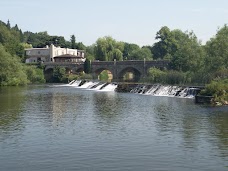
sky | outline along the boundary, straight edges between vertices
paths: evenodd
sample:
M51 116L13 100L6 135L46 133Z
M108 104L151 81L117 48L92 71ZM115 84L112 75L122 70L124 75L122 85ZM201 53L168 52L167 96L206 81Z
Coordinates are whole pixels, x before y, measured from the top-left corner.
M11 26L17 25L23 32L25 31L38 32L47 31L49 35L64 36L66 40L70 40L71 35L76 35L76 42L81 42L87 46L92 45L99 37L110 36L116 40L131 43L137 44L141 46L148 45L152 45L156 42L155 38L156 34L163 26L168 26L170 30L179 29L183 31L193 31L199 40L201 40L203 44L215 35L218 29L224 26L224 24L228 24L228 0L0 0L0 20L4 22L10 21Z

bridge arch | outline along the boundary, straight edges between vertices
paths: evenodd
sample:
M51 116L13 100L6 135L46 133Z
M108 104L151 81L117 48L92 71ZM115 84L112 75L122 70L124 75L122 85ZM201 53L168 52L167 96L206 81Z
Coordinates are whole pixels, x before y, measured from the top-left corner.
M117 74L118 80L123 81L134 82L138 82L143 74L143 73L136 68L134 67L127 67L123 69Z
M107 79L112 80L114 76L113 70L112 72L110 69L106 68L100 68L96 70L95 71L93 75L94 79L100 79L99 76L103 71L107 71L108 72L108 76L109 78Z
M53 68L50 68L46 69L45 67L44 74L45 79L50 81L51 82L53 75Z
M74 68L74 70L77 74L78 73L84 72L84 67L77 67L79 68Z

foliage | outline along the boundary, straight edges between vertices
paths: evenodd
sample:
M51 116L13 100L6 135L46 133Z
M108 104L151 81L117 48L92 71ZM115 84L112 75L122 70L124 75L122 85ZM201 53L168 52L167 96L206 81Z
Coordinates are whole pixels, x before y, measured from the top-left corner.
M95 52L94 48L95 50L95 45L93 44L94 45L87 46L86 49L86 59L93 61L95 60Z
M163 71L157 68L150 68L149 71L148 81L154 83L158 83L175 84L186 84L188 81L186 73L180 72L181 71L167 70Z
M75 35L72 35L71 38L71 49L77 49L76 43L76 39Z
M91 74L88 74L84 73L79 77L82 81L82 79L91 80L93 79L91 78L93 78Z
M214 98L214 102L219 102L223 104L227 104L228 102L228 79L224 79L224 80L217 81L213 81L209 84L206 85L205 89L200 92L201 95L213 96Z
M150 68L149 70L148 77L148 81L152 82L153 83L162 83L164 82L164 78L166 74L164 71L162 71L159 69L152 67L154 68Z
M194 71L203 66L203 60L205 56L204 50L201 45L197 38L193 32L185 32L185 33L180 30L173 30L171 31L168 27L164 26L158 32L156 36L156 39L160 41L156 42L152 48L151 48L155 59L169 59L171 63L170 64L170 68L174 70L187 72L185 71Z
M21 62L20 63L20 59L8 53L2 45L0 45L0 84L1 86L10 85L14 85L12 86L19 85L23 85L28 83L27 77L23 69L23 66Z
M79 79L79 75L74 74L70 74L68 77L68 81L70 82L70 81Z
M36 66L32 66L28 65L24 67L25 73L26 71L27 78L29 81L29 83L45 83L44 72L43 74L43 69L37 68Z
M124 43L124 45L123 56L124 60L129 60L130 58L131 55L132 57L132 52L140 49L140 47L138 45L134 44Z
M56 66L53 70L53 82L66 82L67 78L66 73L66 69L63 67Z
M137 49L132 51L132 53L130 54L128 59L131 60L145 60L143 59L147 60L151 60L153 59L152 56L151 52L149 48L144 47L144 48Z
M205 63L207 63L207 65L205 66L207 70L207 72L214 72L219 70L222 68L228 68L228 30L228 26L226 25L220 29L220 31L219 29L215 37L210 39L211 40L207 42L205 48L207 53L206 54Z
M154 68L150 69L148 80L151 82L157 82L173 84L203 84L208 83L212 80L220 80L228 78L228 28L226 24L216 32L218 33L205 44L207 45L202 45L193 32L183 31L176 29L172 30L166 26L163 26L157 33L155 38L157 42L150 46L143 46L142 48L135 44L117 41L109 36L100 38L92 45L87 47L81 42L76 42L76 38L73 34L70 41L66 41L63 36L51 36L46 31L35 33L28 31L24 32L17 26L19 25L12 26L9 20L5 23L0 20L0 48L1 60L0 77L1 85L17 85L36 82L43 82L42 70L42 66L39 66L41 70L39 70L35 67L24 67L21 62L25 62L24 51L25 48L38 47L44 47L51 44L67 48L74 48L87 51L86 52L85 72L89 74L90 70L88 61L98 60L103 61L111 61L115 60L119 61L124 60L149 60L166 59L170 60L169 70L164 70L164 71ZM53 76L56 82L65 81L67 80L67 76L64 71L64 69L56 69ZM80 78L82 75L78 75Z
M105 70L101 72L99 76L99 80L104 81L108 81L109 80L109 76L108 71Z
M84 64L84 72L88 74L89 73L91 73L91 61L88 59L87 58Z
M22 57L23 57L24 53L24 49L22 45L20 43L20 32L19 30L14 28L14 26L11 30L9 22L9 20L7 25L2 22L0 22L0 43L4 46L5 50L11 54L12 55L16 55Z
M171 70L172 71L168 71L166 72L165 83L170 84L186 84L186 77L185 73L179 71Z
M114 59L117 60L123 60L123 55L122 51L124 50L124 43L120 42L118 42L111 37L107 36L108 37L100 38L96 41L96 43L94 49L95 54L95 58L96 60L105 61L113 61Z

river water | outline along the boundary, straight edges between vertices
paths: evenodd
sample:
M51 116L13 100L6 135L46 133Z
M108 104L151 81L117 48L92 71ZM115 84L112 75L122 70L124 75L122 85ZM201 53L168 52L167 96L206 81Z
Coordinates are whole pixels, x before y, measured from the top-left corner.
M183 171L201 170L210 171L228 171L228 107L215 107L196 105L193 99L186 98L150 96L130 93L124 93L93 91L71 87L43 85L45 86L11 87L6 87L0 88L0 170L5 171L26 170L41 171L86 170L96 171L119 170L142 171L140 170Z

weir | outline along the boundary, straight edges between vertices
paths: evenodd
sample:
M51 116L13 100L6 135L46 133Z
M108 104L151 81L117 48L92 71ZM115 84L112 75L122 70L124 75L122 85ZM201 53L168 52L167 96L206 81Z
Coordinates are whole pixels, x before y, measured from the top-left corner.
M146 95L157 96L179 97L184 98L195 98L196 95L200 92L203 87L192 86L186 87L188 86L174 86L170 85L152 84L153 85L137 84L117 83L102 82L96 81L75 80L74 80L69 83L70 84L60 85L63 86L68 86L76 88L81 88L89 90L103 91L107 91L126 92L140 94Z

